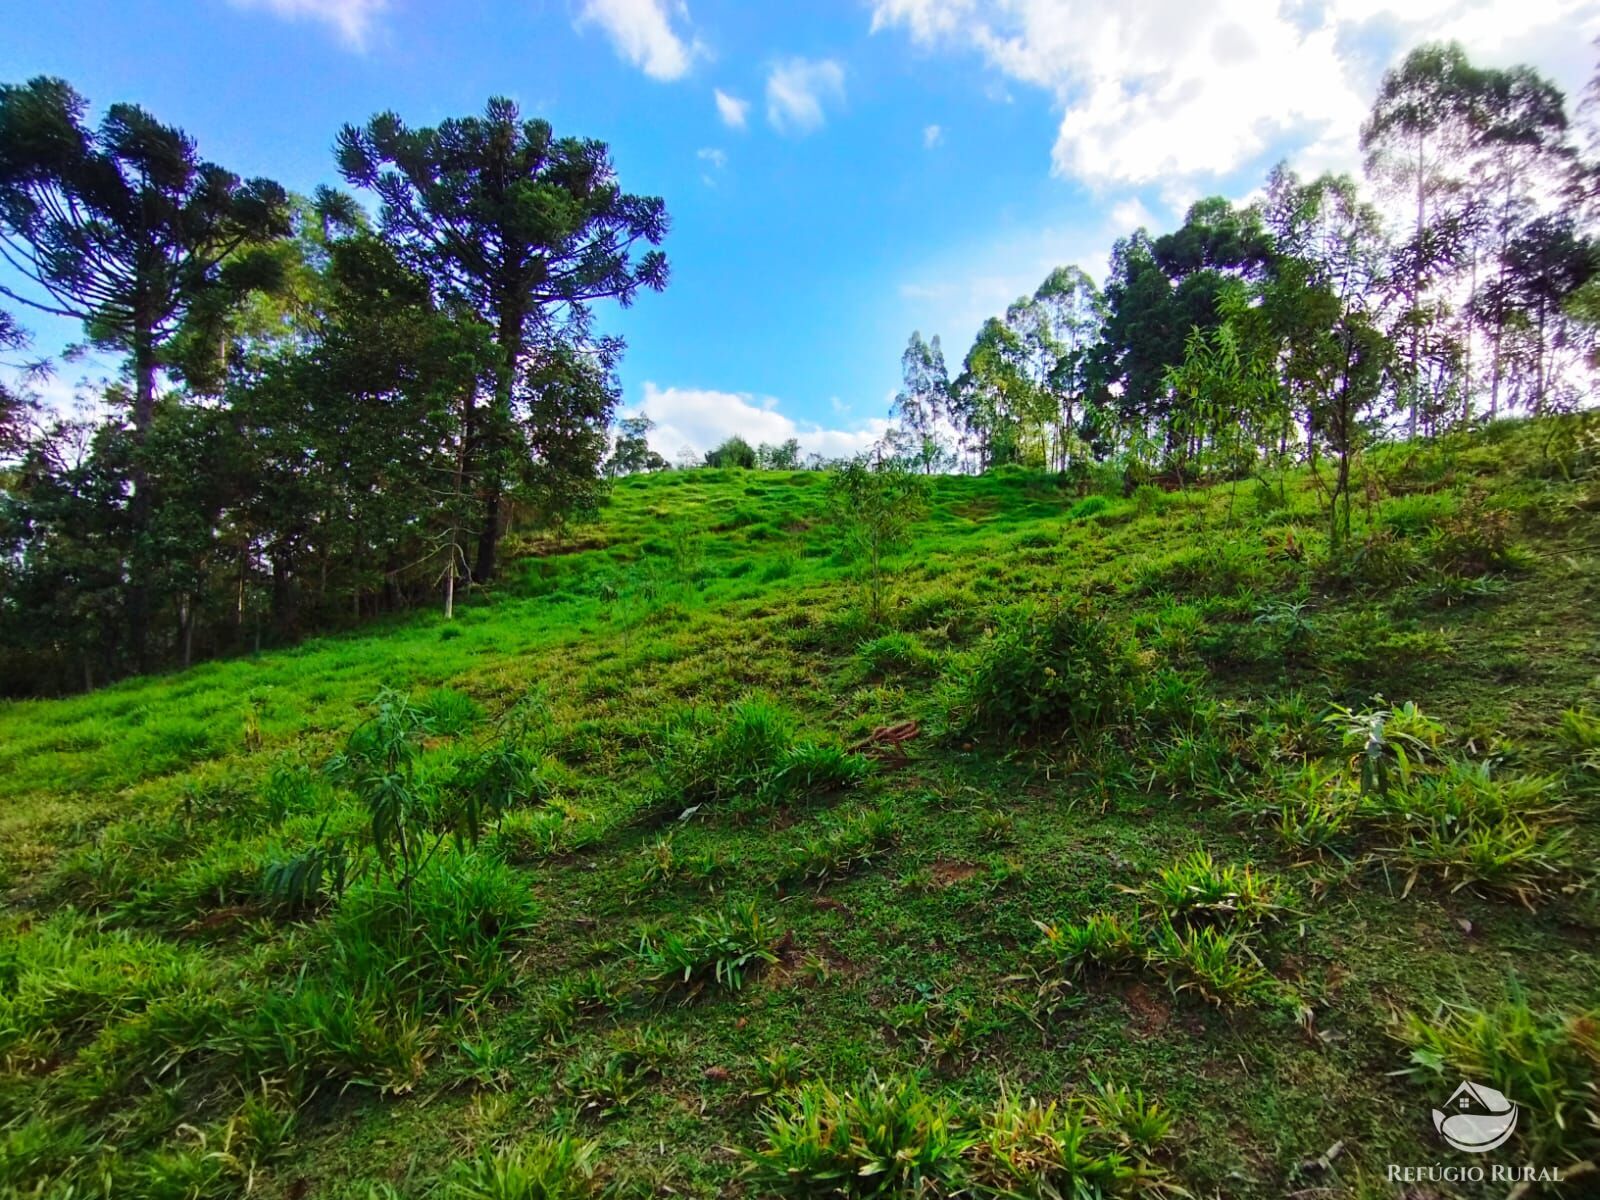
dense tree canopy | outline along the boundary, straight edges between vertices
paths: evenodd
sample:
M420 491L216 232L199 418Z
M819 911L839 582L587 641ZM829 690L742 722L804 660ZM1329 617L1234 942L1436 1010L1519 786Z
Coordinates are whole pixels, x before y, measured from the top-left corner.
M114 105L91 127L87 103L60 80L0 88L0 252L28 286L5 292L20 304L80 320L90 341L126 355L126 376L106 392L103 418L41 412L24 391L0 393L0 451L8 465L0 498L0 689L30 691L94 685L136 668L250 647L434 598L451 612L460 586L486 582L509 519L556 525L595 509L607 450L620 342L592 334L593 303L665 286L664 203L623 191L603 143L556 136L545 121L522 121L512 103L492 99L483 115L413 130L391 113L339 134L338 168L380 201L374 223L353 196L324 187L301 199L264 180L245 181L201 158L192 139L131 106ZM8 366L26 342L8 314L0 326Z
M1325 494L1335 525L1347 528L1351 465L1364 443L1386 432L1432 433L1513 410L1540 413L1570 409L1592 391L1596 352L1596 162L1600 125L1584 146L1574 144L1561 92L1530 68L1480 69L1455 44L1420 46L1384 77L1361 137L1373 200L1349 177L1328 175L1307 182L1280 165L1256 202L1239 206L1217 196L1193 203L1178 229L1156 237L1141 228L1115 242L1102 290L1078 266L1057 267L1037 289L982 325L953 382L943 379L920 332L911 336L887 447L907 462L934 462L951 453L969 470L1012 463L1080 474L1090 462L1121 462L1130 486L1158 474L1174 483L1208 471L1239 476L1296 458L1332 460ZM1600 82L1585 109L1600 112Z

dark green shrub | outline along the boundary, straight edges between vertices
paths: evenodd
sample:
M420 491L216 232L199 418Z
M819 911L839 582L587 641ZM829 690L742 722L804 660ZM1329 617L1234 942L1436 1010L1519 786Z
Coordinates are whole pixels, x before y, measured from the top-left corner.
M1013 613L958 669L953 681L954 701L950 719L954 730L1013 738L1069 737L1086 746L1099 732L1123 722L1132 714L1136 687L1146 672L1146 664L1133 639L1086 603L1043 610L1030 608Z
M1068 510L1067 515L1069 519L1077 521L1086 520L1100 515L1108 510L1111 506L1111 501L1104 495L1089 495L1075 502Z
M839 1092L824 1083L814 1083L794 1092L779 1094L762 1116L762 1145L750 1154L752 1174L764 1192L799 1197L827 1196L858 1197L936 1196L952 1190L963 1174L962 1158L973 1140L960 1132L958 1118L946 1101L926 1095L914 1078L880 1080L872 1075L852 1092Z

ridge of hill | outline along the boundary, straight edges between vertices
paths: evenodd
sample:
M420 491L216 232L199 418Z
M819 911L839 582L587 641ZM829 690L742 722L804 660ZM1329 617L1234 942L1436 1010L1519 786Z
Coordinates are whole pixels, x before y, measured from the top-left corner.
M618 480L599 521L559 540L523 538L510 578L445 621L437 612L71 698L0 704L0 1196L428 1196L1049 1194L1053 1192L1393 1195L1387 1167L1446 1158L1428 1114L1468 1077L1522 1104L1513 1158L1564 1169L1600 1152L1600 911L1592 884L1600 808L1600 438L1586 418L1514 423L1370 453L1351 544L1335 553L1310 472L1177 491L1076 491L1023 471L935 478L908 547L891 559L887 613L869 621L821 472L697 470ZM393 828L429 831L395 858Z

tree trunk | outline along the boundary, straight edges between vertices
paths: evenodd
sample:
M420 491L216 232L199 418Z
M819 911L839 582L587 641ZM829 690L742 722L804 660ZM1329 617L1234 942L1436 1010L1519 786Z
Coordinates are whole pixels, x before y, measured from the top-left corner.
M136 331L134 352L135 400L132 416L134 446L130 474L133 491L129 511L133 544L130 556L130 580L127 592L127 615L130 643L136 670L143 674L148 668L148 617L149 603L142 549L152 510L151 486L144 458L144 446L152 423L155 400L155 377L157 368L153 332L147 327Z
M485 479L483 521L478 541L474 578L481 583L492 579L496 570L497 549L503 518L503 466L501 460L512 419L512 397L524 346L523 326L525 314L521 296L513 295L502 300L496 340L498 353L496 366L495 393L484 440L488 469Z

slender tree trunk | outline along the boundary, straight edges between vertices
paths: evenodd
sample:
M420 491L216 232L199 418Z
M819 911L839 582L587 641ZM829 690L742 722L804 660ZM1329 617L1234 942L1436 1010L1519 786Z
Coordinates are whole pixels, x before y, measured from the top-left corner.
M497 338L498 360L496 366L495 393L484 440L486 465L483 522L478 541L474 579L482 583L492 579L496 570L497 549L502 521L504 463L500 461L504 453L512 416L512 400L517 372L522 359L524 311L518 298L502 301Z
M1412 326L1409 353L1408 376L1410 394L1409 401L1408 437L1415 438L1418 430L1419 384L1419 342L1421 334L1420 309L1422 248L1425 223L1425 171L1423 139L1419 136L1417 142L1417 182L1415 231L1410 302Z
M143 544L152 513L151 483L144 457L144 448L153 419L155 399L156 356L152 329L145 327L136 331L134 348L135 401L132 416L134 446L130 472L133 491L129 511L132 540L127 598L127 616L131 650L137 672L144 673L148 668L148 629L149 597Z

